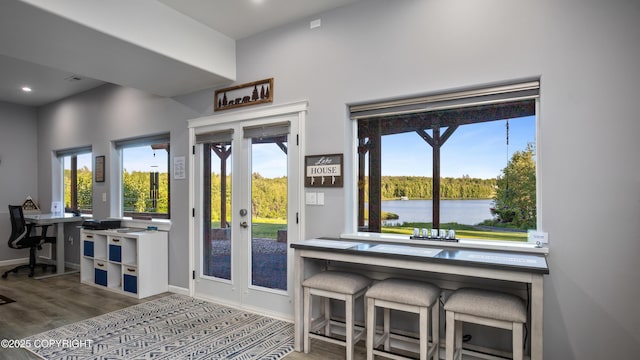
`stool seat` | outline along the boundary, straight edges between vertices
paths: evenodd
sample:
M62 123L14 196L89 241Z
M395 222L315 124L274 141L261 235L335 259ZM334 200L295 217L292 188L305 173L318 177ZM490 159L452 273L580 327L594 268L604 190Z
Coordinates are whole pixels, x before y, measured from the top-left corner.
M337 292L344 294L348 294L352 295L366 288L372 282L369 278L363 275L355 273L336 271L324 271L313 276L303 281L302 286L322 290Z
M378 282L371 287L367 292L365 296L388 301L410 305L423 306L427 307L432 305L436 299L440 296L440 288L432 284L413 280L394 278Z
M399 354L391 353L390 338L391 340L390 315L390 309L419 314L419 358L422 360L439 358L439 316L440 308L439 304L440 288L432 284L409 279L390 278L376 283L366 292L365 297L367 301L367 359L372 360L376 355L398 359L413 359ZM384 308L383 331L379 337L376 333L376 307ZM429 345L429 322L431 326L431 345ZM384 344L384 350L376 349L380 344ZM397 338L403 338L397 334Z
M527 308L523 300L517 296L501 292L483 289L469 288L462 288L453 292L446 301L444 308L446 315L446 360L462 359L462 324L466 322L506 329L512 331L512 351L514 360L523 360L523 326L527 319Z
M344 346L346 347L346 360L352 360L354 355L354 346L364 335L364 331L355 331L355 311L356 299L363 297L372 280L361 274L339 271L325 271L314 275L302 282L304 302L304 322L303 327L304 337L303 352L308 353L310 349L310 337L320 340ZM340 325L331 319L331 310L330 299L341 300L345 305L345 335L343 340L332 337L332 326ZM312 296L320 297L322 313L319 321L313 321L312 316ZM323 329L322 334L314 332Z
M520 298L514 295L490 290L471 288L461 288L453 293L448 299L444 307L445 310L499 320L524 323L527 319L527 311L524 301Z

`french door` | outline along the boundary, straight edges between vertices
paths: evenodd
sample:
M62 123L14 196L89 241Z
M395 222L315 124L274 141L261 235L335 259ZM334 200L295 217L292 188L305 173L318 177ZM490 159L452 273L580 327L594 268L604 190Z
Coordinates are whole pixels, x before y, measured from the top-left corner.
M194 247L195 268L194 291L195 296L259 311L290 319L293 314L293 263L288 244L298 240L300 151L297 142L299 118L296 114L237 120L198 128L195 133L194 176L195 192Z

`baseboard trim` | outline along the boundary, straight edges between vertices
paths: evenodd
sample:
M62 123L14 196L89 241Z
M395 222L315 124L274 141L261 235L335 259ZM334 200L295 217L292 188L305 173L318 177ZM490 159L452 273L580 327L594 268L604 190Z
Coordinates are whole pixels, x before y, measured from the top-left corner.
M257 314L274 318L280 320L288 322L294 322L293 315L288 314L284 314L276 312L267 311L264 309L228 301L228 300L220 298L202 295L202 294L199 295L195 294L194 298L211 302L216 303L230 307L240 310L250 312Z
M189 289L175 286L169 285L168 290L170 292L183 295L189 296Z
M29 258L21 258L17 259L13 259L5 260L0 261L0 266L12 266L24 264L28 264L29 262Z

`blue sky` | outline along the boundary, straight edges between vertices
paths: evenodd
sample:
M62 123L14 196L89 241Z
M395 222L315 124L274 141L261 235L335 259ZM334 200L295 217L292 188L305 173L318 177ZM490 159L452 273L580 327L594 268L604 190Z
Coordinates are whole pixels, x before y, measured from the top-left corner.
M164 150L152 150L148 145L143 147L129 148L125 149L125 157L126 163L125 168L129 171L151 171L156 169L160 172L167 172L167 152ZM90 154L78 155L78 168L80 169L86 166L92 170L92 166ZM69 164L65 164L65 167L68 168ZM155 151L155 156L153 155Z
M531 116L509 120L509 146L506 145L506 121L497 121L460 126L441 148L441 177L460 177L464 175L480 178L495 178L505 166L508 160L515 151L524 150L528 143L535 143L535 117ZM386 176L432 176L432 151L430 146L420 137L415 132L403 134L384 136L382 146L382 174Z
M148 172L153 171L157 171L161 173L167 173L167 159L168 155L167 151L163 149L155 150L151 149L150 146L144 146L142 147L128 148L124 149L123 157L125 162L124 168L129 172L136 171L144 171Z

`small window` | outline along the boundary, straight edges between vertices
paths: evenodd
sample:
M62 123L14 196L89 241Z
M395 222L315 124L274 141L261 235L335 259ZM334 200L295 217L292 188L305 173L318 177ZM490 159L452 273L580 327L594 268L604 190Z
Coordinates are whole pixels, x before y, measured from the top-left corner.
M455 230L457 238L496 240L527 241L527 231L537 227L536 144L536 112L539 86L537 81L529 83L361 105L351 106L351 117L357 121L358 157L358 219L358 231L413 235L416 228L422 236L424 228L431 237L431 229Z
M62 196L65 212L79 212L83 214L92 214L93 185L92 156L90 148L81 148L79 149L72 149L58 152L57 155L61 162L63 170L63 192Z
M122 163L121 172L122 195L121 199L122 209L122 216L138 219L170 219L170 213L169 148L169 134L156 136L118 141L115 144L120 153Z

